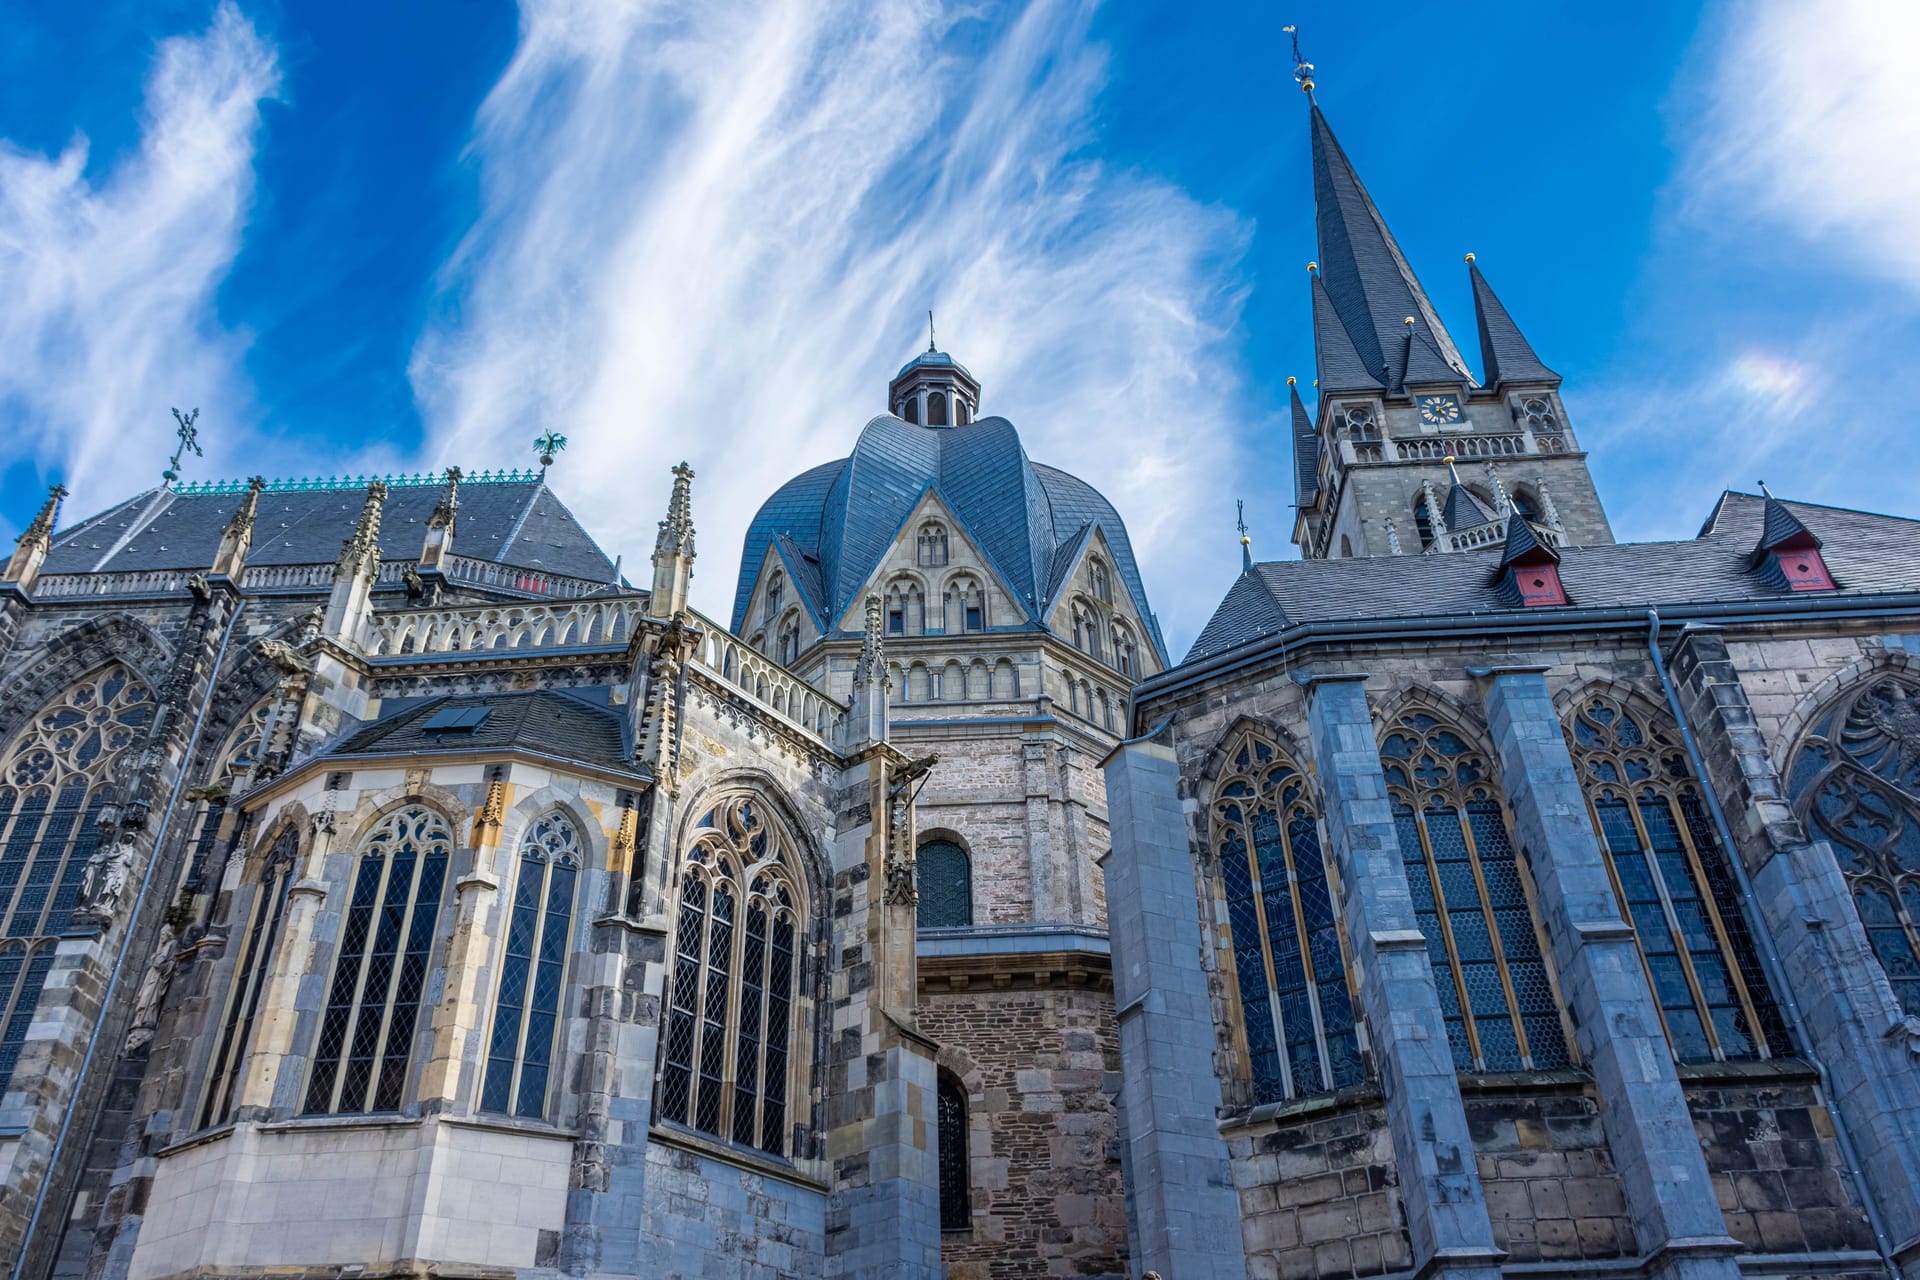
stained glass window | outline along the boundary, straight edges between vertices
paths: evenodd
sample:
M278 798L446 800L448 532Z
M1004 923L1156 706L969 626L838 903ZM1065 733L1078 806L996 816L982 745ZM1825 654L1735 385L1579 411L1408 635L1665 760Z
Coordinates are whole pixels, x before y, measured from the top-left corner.
M1906 1013L1920 1017L1920 682L1905 674L1886 674L1841 697L1818 715L1798 745L1787 774L1797 809L1813 835L1832 842L1870 943Z
M1527 875L1517 859L1503 808L1494 793L1488 759L1463 734L1431 714L1416 710L1404 714L1388 728L1380 749L1402 857L1420 929L1426 939L1455 1066L1461 1070L1503 1071L1563 1067L1571 1061L1553 975L1544 957Z
M111 791L115 764L143 735L154 711L150 690L125 666L115 663L76 682L34 715L0 758L0 1092L6 1089L52 963L57 938L70 922L88 860L96 850L98 816Z
M554 812L533 823L522 843L501 968L481 1104L486 1111L537 1119L545 1117L554 1069L576 883L583 860L578 830L562 815Z
M970 1172L967 1147L967 1107L965 1094L957 1082L942 1074L938 1079L936 1096L937 1108L938 1178L942 1231L967 1230L971 1225L970 1202Z
M239 1079L243 1071L251 1033L264 991L283 919L298 848L297 830L290 824L277 833L262 867L243 931L236 931L239 947L227 996L227 1004L211 1066L208 1085L199 1122L201 1127L224 1123L230 1116Z
M1215 794L1214 836L1225 895L1242 1019L1256 1101L1267 1102L1356 1083L1366 1074L1358 1046L1340 926L1334 909L1328 873L1306 779L1273 743L1249 736L1238 748Z
M657 1109L660 1117L779 1156L788 1153L788 1109L802 914L791 843L757 799L742 796L715 805L696 823L680 886Z
M398 1110L403 1098L453 842L447 820L433 809L415 805L395 811L380 821L363 841L340 931L337 955L322 1018L303 1109L308 1113L352 1113Z
M1571 746L1623 912L1634 932L1670 1043L1681 1062L1760 1058L1791 1051L1785 1028L1770 996L1723 850L1711 830L1698 784L1668 718L1608 693L1583 698L1570 716Z
M917 925L921 928L964 926L973 924L970 861L964 849L952 841L934 840L922 844L917 851L916 877L919 896L917 908Z

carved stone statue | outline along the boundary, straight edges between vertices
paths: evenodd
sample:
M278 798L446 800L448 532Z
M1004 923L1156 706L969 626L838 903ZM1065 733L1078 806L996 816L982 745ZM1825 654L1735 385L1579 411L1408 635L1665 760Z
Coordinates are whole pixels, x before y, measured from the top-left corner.
M85 914L100 919L109 919L131 880L136 848L131 834L121 833L110 844L97 850L88 860L83 873L80 896Z
M132 1021L125 1047L128 1053L151 1043L157 1027L159 1008L177 965L178 934L171 922L163 924L137 994Z

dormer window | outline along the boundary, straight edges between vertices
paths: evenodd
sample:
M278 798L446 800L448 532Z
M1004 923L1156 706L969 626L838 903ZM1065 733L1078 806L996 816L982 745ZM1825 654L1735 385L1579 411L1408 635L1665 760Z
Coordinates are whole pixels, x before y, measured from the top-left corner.
M1818 550L1800 551L1781 551L1773 552L1774 560L1791 591L1833 590L1835 585Z
M1835 589L1836 585L1822 555L1822 540L1781 503L1768 494L1764 502L1761 538L1749 559L1749 570L1758 570L1776 588L1797 592Z

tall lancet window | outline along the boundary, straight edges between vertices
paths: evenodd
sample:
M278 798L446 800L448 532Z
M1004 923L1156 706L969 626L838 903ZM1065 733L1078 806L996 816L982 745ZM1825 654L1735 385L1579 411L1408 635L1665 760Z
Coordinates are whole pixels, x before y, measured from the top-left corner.
M1769 994L1724 853L1713 834L1698 785L1669 719L1608 693L1583 698L1569 717L1573 751L1622 910L1633 928L1670 1043L1680 1060L1749 1059L1791 1052L1786 1030Z
M1219 783L1214 808L1214 844L1225 894L1242 1018L1256 1101L1272 1101L1356 1083L1363 1077L1342 940L1315 814L1305 777L1272 743L1249 736L1236 751L1229 774Z
M289 822L275 837L261 868L243 928L234 930L239 945L199 1123L201 1127L220 1124L230 1118L238 1081L242 1074L254 1023L262 1000L283 920L299 844L297 829Z
M1542 952L1538 923L1486 757L1460 733L1431 714L1407 711L1389 728L1380 749L1403 861L1421 931L1425 935L1456 1066L1462 1070L1506 1071L1563 1067L1571 1060L1557 998Z
M154 711L151 692L128 668L116 663L77 681L33 715L0 759L0 1092L4 1090L18 1058L53 959L58 938L71 921L89 858L95 853L98 816L112 789L116 764L145 731Z
M680 887L658 1103L660 1117L776 1155L787 1154L790 1125L788 1117L802 933L802 905L792 844L758 799L740 795L710 808L694 826Z
M1800 741L1788 770L1788 787L1811 834L1832 842L1869 941L1906 1013L1920 1017L1920 681L1909 675L1888 673L1859 685L1819 712Z
M561 814L551 813L534 823L522 842L503 956L481 1104L482 1110L538 1120L546 1115L556 1056L576 884L583 861L580 837L574 825Z
M936 1126L938 1181L941 1229L945 1231L967 1230L971 1227L970 1172L967 1145L967 1102L965 1092L957 1081L943 1073L937 1078L936 1097L937 1122Z
M453 843L450 827L440 812L412 804L383 817L361 843L303 1107L306 1113L355 1113L398 1110L403 1099Z

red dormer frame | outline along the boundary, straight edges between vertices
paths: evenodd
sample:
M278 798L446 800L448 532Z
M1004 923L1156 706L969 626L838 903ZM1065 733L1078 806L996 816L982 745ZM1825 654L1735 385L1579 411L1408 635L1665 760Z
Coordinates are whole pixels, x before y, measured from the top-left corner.
M1535 563L1516 562L1508 567L1508 573L1524 607L1537 607L1566 605L1569 601L1561 581L1557 563L1542 557Z
M1793 591L1835 590L1835 584L1817 546L1798 549L1787 546L1774 549L1771 554L1789 589Z

